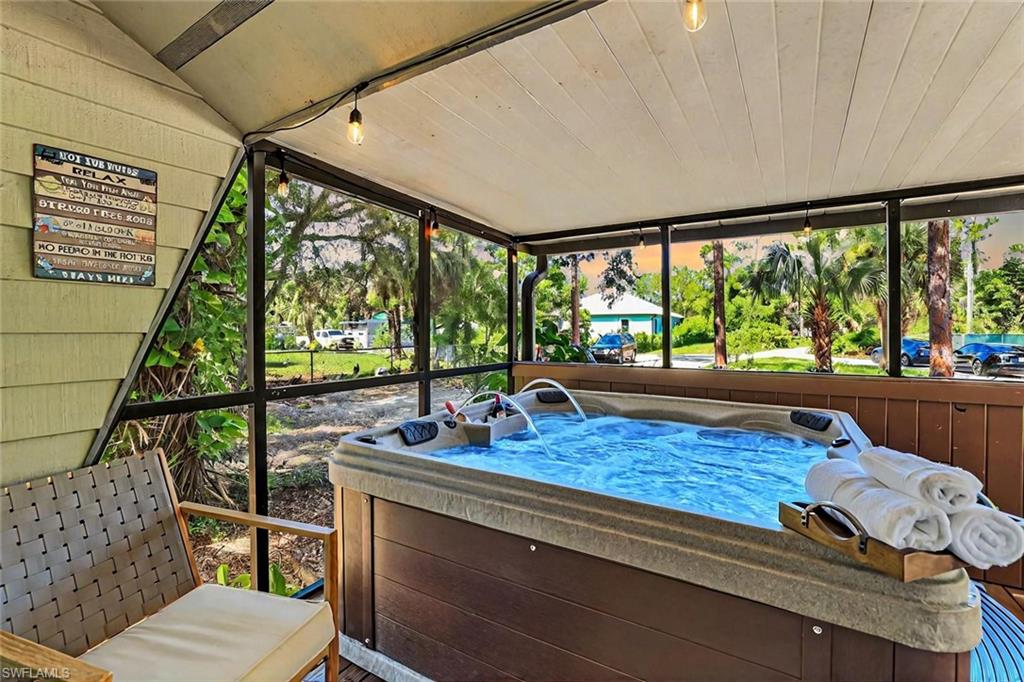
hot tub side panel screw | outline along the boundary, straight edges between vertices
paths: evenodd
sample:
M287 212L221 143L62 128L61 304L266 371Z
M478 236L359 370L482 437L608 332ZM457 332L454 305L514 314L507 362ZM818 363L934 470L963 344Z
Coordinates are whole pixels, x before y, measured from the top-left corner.
M812 632L816 635L821 635L823 632L823 628L820 626L816 625L812 627Z

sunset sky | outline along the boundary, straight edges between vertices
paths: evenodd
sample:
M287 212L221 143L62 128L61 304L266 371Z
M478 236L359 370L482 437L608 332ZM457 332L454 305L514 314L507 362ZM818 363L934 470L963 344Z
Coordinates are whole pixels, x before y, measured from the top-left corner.
M1024 242L1024 212L999 215L1000 221L989 230L989 236L981 242L979 247L985 258L983 269L999 267L1009 246L1014 243ZM673 266L681 265L697 269L703 265L699 254L702 242L673 244L671 251L671 262ZM640 274L660 271L660 246L645 246L633 248L633 256ZM581 265L582 272L586 275L589 293L596 291L598 279L605 266L605 261L599 252L596 259ZM781 235L769 235L759 238L744 238L757 250L779 239Z

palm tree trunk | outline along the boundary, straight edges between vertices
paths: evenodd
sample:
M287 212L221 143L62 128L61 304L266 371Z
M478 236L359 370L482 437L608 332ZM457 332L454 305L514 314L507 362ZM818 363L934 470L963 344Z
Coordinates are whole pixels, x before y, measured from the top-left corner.
M727 355L724 282L724 262L723 245L721 241L715 240L712 245L713 253L713 259L712 268L714 284L713 300L715 368L723 368L727 366Z
M579 280L579 263L578 258L573 258L571 270L571 336L573 344L580 344L581 339L580 322L580 303Z
M832 357L832 340L834 324L831 318L828 300L820 299L815 301L812 313L812 345L815 358L815 371L829 373L833 372Z
M929 317L930 363L930 376L945 377L952 377L954 372L952 353L952 319L950 303L950 225L948 220L928 221L927 282L927 298Z

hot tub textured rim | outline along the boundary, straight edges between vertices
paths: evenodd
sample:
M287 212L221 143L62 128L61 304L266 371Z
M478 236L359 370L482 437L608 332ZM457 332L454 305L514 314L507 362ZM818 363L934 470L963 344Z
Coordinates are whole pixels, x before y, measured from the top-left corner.
M357 441L364 433L384 433L386 428L344 437L330 459L330 476L334 485L535 540L607 559L885 638L913 648L937 652L961 652L971 650L981 638L980 610L965 571L959 570L931 579L903 584L864 568L790 531L770 529L496 473L460 467L407 451ZM637 413L637 399L665 408L667 401L708 402L682 398L595 393L608 404L628 400ZM850 416L823 410L815 410L845 417L844 424L849 431ZM751 409L764 410L770 406L752 405ZM441 419L442 412L424 419ZM585 391L573 395L589 397Z

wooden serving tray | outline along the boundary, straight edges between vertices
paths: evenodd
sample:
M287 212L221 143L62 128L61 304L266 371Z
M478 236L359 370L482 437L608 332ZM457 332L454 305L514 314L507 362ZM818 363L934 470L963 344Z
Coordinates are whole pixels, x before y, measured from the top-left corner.
M856 534L821 509L831 509L847 517L855 526L860 527L855 518L843 509L830 503L793 503L779 502L779 520L783 526L832 549L874 570L892 577L904 583L936 576L968 565L949 552L931 552L909 549L900 550L870 537L862 530Z

